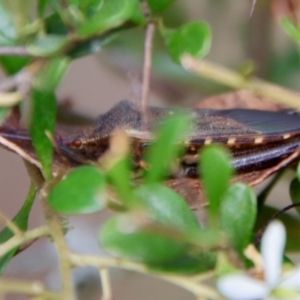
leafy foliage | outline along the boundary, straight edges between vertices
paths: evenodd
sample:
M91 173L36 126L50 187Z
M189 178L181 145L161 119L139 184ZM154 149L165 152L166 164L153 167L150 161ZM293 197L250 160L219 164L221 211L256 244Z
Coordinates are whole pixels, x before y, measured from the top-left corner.
M211 35L209 26L203 22L192 22L182 26L178 29L174 30L163 28L162 32L165 39L168 50L173 58L176 62L180 62L181 57L185 54L190 54L196 57L201 58L205 56L209 52L211 41Z
M106 196L105 189L105 177L97 168L90 166L83 166L72 171L60 182L53 188L49 196L49 203L53 208L61 213L68 214L85 213L89 213L97 211L103 208Z
M227 233L231 240L231 242L235 249L241 254L242 254L244 250L251 241L252 236L252 232L254 227L256 216L256 207L257 205L255 195L251 188L245 185L240 183L231 186L227 191L224 196L223 201L221 205L220 220L220 225L223 230Z
M154 130L155 141L150 143L145 155L141 155L141 167L138 174L133 163L134 159L128 150L132 141L121 140L120 153L114 153L112 145L107 151L108 155L93 164L70 169L65 165L65 175L61 179L57 167L53 165L55 148L60 139L55 134L57 103L56 92L72 62L79 57L93 54L108 46L112 40L130 33L137 34L131 29L144 29L150 23L154 24L162 40L161 68L166 69L166 60L173 67L167 72L174 73L174 62L180 66L185 53L200 60L209 53L212 40L211 26L205 21L182 22L181 12L170 21L168 14L175 1L171 0L75 0L0 1L0 50L8 55L0 56L0 65L11 81L8 88L1 87L6 92L19 92L25 101L18 104L22 112L26 110L29 101L30 110L28 128L36 154L42 166L42 170L30 170L33 181L39 182L43 176L44 182L39 187L41 196L51 208L45 212L51 237L61 251L63 231L56 214L85 214L97 212L108 208L114 213L99 230L98 242L100 247L119 259L115 266L124 261L134 265L132 261L140 263L140 270L145 268L175 275L166 278L182 285L194 292L199 287L191 277L186 278L183 274L197 274L212 270L221 268L232 271L242 266L247 268L244 250L254 241L255 233L279 210L265 205L258 209L255 194L251 188L241 183L231 183L234 172L231 162L232 158L228 150L218 145L206 146L200 151L198 164L199 178L194 180L203 188L205 199L208 203L206 218L199 220L186 201L195 196L186 184L185 197L164 185L166 179L183 179L179 164L186 150L185 137L193 127L193 119L187 114L175 111ZM299 217L284 215L283 219L287 229L287 250L299 250ZM32 187L25 202L13 220L21 231L27 231L28 220L36 190ZM299 46L300 36L299 25L289 17L282 20L281 25L286 32ZM0 274L26 240L21 233L20 243L4 253L0 259ZM298 167L297 176L290 184L290 195L293 202L298 205L300 197L300 172ZM0 242L7 247L7 242L18 237L7 227L0 232ZM0 106L0 123L4 122L13 103ZM73 256L68 251L64 258L69 257L68 266ZM63 152L55 154L63 161ZM102 267L104 259L94 265ZM204 87L197 77L196 85ZM73 300L69 296L64 295L60 298ZM247 78L240 84L243 88ZM113 138L120 139L117 132ZM58 226L51 227L56 221Z
M200 157L199 168L201 171L201 175L207 197L210 201L209 208L211 222L216 223L216 218L218 218L220 211L221 202L224 195L229 184L229 181L233 172L232 166L230 164L230 156L228 152L221 149L217 147L209 148L203 150ZM216 165L218 169L216 173L216 171Z
M45 178L49 180L52 176L53 147L52 143L47 135L47 133L53 136L55 123L56 107L55 105L56 99L53 91L49 92L36 89L37 90L33 90L32 97L32 118L30 126L30 131L35 148L43 166L43 169Z
M12 220L17 227L19 229L22 231L26 231L28 227L28 221L30 212L36 195L36 190L34 186L31 186L26 199L23 205L19 211L16 215ZM4 271L6 266L16 253L18 251L19 247L15 247L0 259L0 273L2 274ZM7 227L5 227L0 233L0 243L5 243L3 242L7 241L14 236L14 233Z
M178 144L178 140L183 139L185 134L189 131L189 123L188 117L180 114L174 114L170 118L166 120L164 125L159 132L156 139L155 146L150 149L147 154L146 161L149 166L146 176L146 180L150 183L156 182L162 180L170 170L170 165L178 155L182 147Z

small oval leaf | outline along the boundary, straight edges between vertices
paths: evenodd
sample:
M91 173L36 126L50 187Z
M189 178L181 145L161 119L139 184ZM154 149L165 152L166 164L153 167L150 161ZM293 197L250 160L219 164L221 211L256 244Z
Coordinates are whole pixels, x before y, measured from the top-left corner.
M201 228L194 214L190 209L183 198L172 190L160 184L149 184L140 186L135 190L136 206L126 214L111 219L101 228L100 239L101 245L109 251L118 256L122 256L149 264L155 266L172 261L175 261L184 257L188 258L190 249L188 242L193 234L197 234Z
M16 73L19 71L26 65L31 61L31 59L27 57L8 56L1 56L0 58L0 62L1 66L6 73L11 75Z
M70 63L70 62L69 58L65 57L57 57L48 62L46 66L44 67L42 72L39 73L34 84L37 88L43 90L47 91L51 91L55 90L58 86Z
M251 188L244 184L240 183L228 187L229 188L225 194L221 205L220 218L220 225L223 230L227 233L235 249L241 254L248 244L249 244L256 218L257 208L256 198L255 194Z
M0 46L11 46L16 44L18 37L18 31L14 18L14 12L9 10L5 3L1 1L0 4Z
M82 37L86 37L91 36L96 34L98 35L108 30L112 29L121 25L127 20L134 14L137 6L136 0L104 0L100 10L96 13L79 28L78 32Z
M233 173L233 169L231 165L231 158L230 154L228 150L219 146L213 146L209 147L205 147L200 155L200 163L199 167L204 186L205 191L209 202L209 207L210 221L215 223L218 218L221 200L229 184L230 179Z
M190 121L188 116L180 113L176 113L167 119L162 123L159 129L156 140L149 150L146 155L146 161L149 167L146 173L146 181L149 183L159 182L170 170L170 166L178 155L182 149L182 145L180 145L180 141L189 130L191 121Z
M162 12L166 9L167 9L169 5L173 2L175 1L173 0L148 0L148 3L150 7L152 12L154 13L158 13Z
M50 91L45 91L34 89L32 92L32 111L30 127L29 128L33 143L34 146L43 167L43 174L47 180L51 179L52 175L53 148L53 146L51 142L46 134L46 131L53 135L55 126L56 112L56 98L54 92Z
M176 30L172 30L164 28L161 29L161 32L165 40L168 50L175 62L180 62L181 57L185 54L189 54L197 58L201 58L205 56L209 52L211 44L211 34L210 27L204 22L200 22L196 21L184 25Z
M157 264L170 261L180 257L186 252L186 244L178 241L172 237L167 236L157 228L152 229L139 227L139 218L134 218L137 216L125 215L123 216L119 216L112 218L102 226L100 234L100 242L102 247L103 247L111 253L117 256L129 258L137 261L141 261L147 263Z
M61 213L72 214L80 213L79 214L96 212L102 209L104 205L106 197L105 188L105 176L100 172L98 168L91 166L83 166L72 171L60 182L51 190L49 197L49 203L55 210Z
M136 194L140 201L153 216L156 221L165 224L172 225L185 232L191 233L192 231L200 229L199 223L195 215L191 210L184 199L178 194L172 190L160 184L149 184L139 186L136 190Z
M300 45L300 31L299 26L294 23L293 21L288 18L283 18L281 22L282 27L289 36L299 45Z
M56 35L52 34L54 35L49 35L38 37L29 44L27 46L27 50L28 50L30 54L37 56L47 56L55 54L62 50L67 44L68 41L66 37L61 35Z

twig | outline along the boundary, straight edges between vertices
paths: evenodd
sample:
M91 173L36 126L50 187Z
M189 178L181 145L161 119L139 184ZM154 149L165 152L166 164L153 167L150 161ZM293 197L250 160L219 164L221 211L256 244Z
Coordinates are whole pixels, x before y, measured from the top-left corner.
M11 250L20 245L26 242L37 239L38 238L44 236L48 236L50 233L48 226L44 226L33 229L23 233L21 236L15 236L0 245L0 257L4 256L7 253Z
M181 60L182 66L187 70L198 75L209 79L221 84L229 86L233 88L240 89L246 89L263 96L268 97L276 102L284 105L288 105L296 109L300 110L300 94L296 93L284 88L257 78L253 78L247 79L238 73L233 71L229 69L207 61L202 60L200 61L189 55L184 55Z
M20 92L13 92L1 93L0 91L0 106L3 107L10 107L15 105L21 101L23 96Z
M193 276L193 280L197 282L205 281L206 280L210 279L215 276L216 276L216 274L215 270L211 270L213 271L204 272L206 273L201 273L198 275Z
M152 61L152 52L153 40L155 29L155 25L151 22L147 24L146 33L145 43L144 56L143 75L142 92L142 98L141 102L142 106L142 111L144 119L145 124L149 123L148 122L148 119L147 110L149 94L150 80Z
M20 94L25 95L30 91L32 83L33 80L35 75L39 73L43 68L47 62L46 60L41 58L42 59L37 59L28 65L18 73L13 76L9 77L6 78L0 81L0 90L1 92L5 92L9 91L13 89L17 89L17 90Z
M112 300L112 292L110 278L109 272L108 268L100 268L100 273L102 288L103 293L102 300Z
M57 249L57 253L60 265L60 270L62 282L62 291L63 299L75 300L75 296L74 292L72 276L71 271L71 265L69 259L69 250L66 242L64 237L64 233L61 224L58 214L52 210L48 203L48 190L49 186L46 185L40 192L41 196L41 200L44 212L45 217L47 221L53 240Z
M2 222L7 228L11 230L12 233L16 236L21 236L23 233L17 225L12 221L8 218L0 211L0 222Z
M220 295L214 290L206 285L200 283L191 276L186 276L172 275L165 273L157 272L148 270L145 265L121 259L115 258L107 258L74 254L70 254L69 258L74 266L80 266L91 265L98 268L109 267L120 268L141 273L155 276L158 278L168 281L181 287L191 292L198 297L201 296L211 299L221 299Z
M5 55L22 56L32 56L28 50L23 46L1 46L0 49L0 55L5 56Z
M16 88L21 81L23 76L22 74L24 71L22 70L21 72L13 76L5 78L0 81L0 91L3 92L7 92L11 90Z
M20 293L29 295L34 296L40 296L40 298L45 299L63 299L59 294L46 290L43 285L39 282L32 282L17 280L2 279L4 278L0 279L0 289L1 295L12 292L15 293Z
M3 78L0 82L0 90L1 92L5 92L11 90L16 87L16 76L11 76L13 77L8 77L4 79Z

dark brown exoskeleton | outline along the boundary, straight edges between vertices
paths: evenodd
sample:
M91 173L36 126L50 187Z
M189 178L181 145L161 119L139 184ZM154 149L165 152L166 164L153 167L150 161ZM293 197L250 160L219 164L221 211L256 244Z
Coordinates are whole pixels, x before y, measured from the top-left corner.
M276 112L240 109L220 110L202 109L190 109L186 112L192 115L193 124L192 129L183 142L186 147L185 153L181 160L181 177L188 178L188 183L196 191L201 193L201 183L196 179L198 175L197 165L199 152L203 146L217 143L227 146L232 153L233 158L232 162L236 170L236 179L255 185L270 175L292 162L299 156L300 140L300 114L287 110ZM61 154L74 166L93 162L98 160L109 148L110 137L118 130L125 130L132 142L133 155L136 165L140 165L146 147L153 142L153 129L173 111L169 109L153 107L148 107L148 122L146 126L143 122L143 116L139 107L128 101L122 101L109 111L98 117L94 126L88 129L75 134L56 136L56 143ZM26 133L3 126L0 132L0 136L14 142L22 148L30 147L30 138ZM172 178L166 183L185 194L179 184L183 182Z

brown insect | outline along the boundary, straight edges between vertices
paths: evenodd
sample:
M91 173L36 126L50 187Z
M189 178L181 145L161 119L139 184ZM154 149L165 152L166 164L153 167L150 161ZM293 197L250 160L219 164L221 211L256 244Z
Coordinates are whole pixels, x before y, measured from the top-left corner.
M172 177L166 183L189 199L195 200L202 198L201 184L198 179L197 163L199 150L204 146L216 143L226 145L232 153L233 159L232 163L236 170L235 181L242 181L252 185L259 183L272 174L292 162L299 156L300 134L300 115L295 112L286 110L277 112L242 109L216 110L208 109L191 109L186 111L193 117L193 130L188 134L183 142L186 147L185 153L181 160L180 167L180 178ZM93 127L70 135L56 135L55 139L60 153L74 166L98 161L109 148L110 144L110 137L118 130L124 130L131 139L134 163L139 166L147 146L153 142L153 130L172 110L154 107L148 107L148 125L143 124L143 117L139 107L128 101L122 101L106 113L98 117ZM36 161L28 133L4 125L0 131L0 136L18 145L22 149L27 149L31 157ZM194 206L200 203L190 203ZM190 197L191 194L198 197Z

